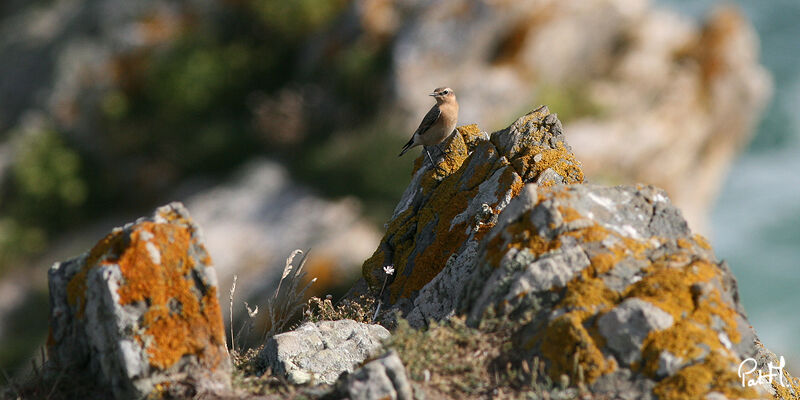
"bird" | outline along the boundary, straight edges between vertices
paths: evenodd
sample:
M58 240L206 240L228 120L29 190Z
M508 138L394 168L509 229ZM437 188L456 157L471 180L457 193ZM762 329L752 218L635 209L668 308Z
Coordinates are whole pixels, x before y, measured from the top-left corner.
M419 126L414 133L409 141L407 142L398 156L399 157L406 153L411 148L422 145L431 163L435 164L426 146L438 145L443 142L455 129L457 123L459 107L454 91L448 87L438 87L429 95L435 98L436 102L424 117Z

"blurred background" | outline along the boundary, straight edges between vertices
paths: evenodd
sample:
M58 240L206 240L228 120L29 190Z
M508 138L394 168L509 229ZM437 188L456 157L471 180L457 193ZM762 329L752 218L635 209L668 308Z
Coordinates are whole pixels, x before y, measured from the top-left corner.
M739 281L741 297L750 320L767 347L786 358L793 373L800 364L799 274L795 265L800 256L800 98L799 3L795 0L722 2L689 0L455 0L443 2L380 0L201 0L132 2L127 0L2 0L0 6L0 368L12 375L22 373L47 338L47 270L54 262L79 256L114 227L151 213L156 206L182 200L205 232L206 244L219 270L221 299L227 323L229 289L234 275L238 276L233 322L237 330L246 317L244 303L265 304L292 249L312 249L306 269L317 280L310 294L339 296L359 277L361 263L376 249L384 224L409 179L413 159L396 155L431 104L429 90L445 85L455 88L461 107L459 124L477 123L488 132L502 128L539 104L545 104L563 120L567 137L591 182L604 184L649 183L665 188L696 231L710 238L719 258L727 260Z

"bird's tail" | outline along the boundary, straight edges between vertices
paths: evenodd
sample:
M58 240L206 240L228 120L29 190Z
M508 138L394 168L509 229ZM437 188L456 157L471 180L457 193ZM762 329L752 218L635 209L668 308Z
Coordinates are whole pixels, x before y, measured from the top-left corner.
M412 135L412 137L405 145L402 149L398 156L399 157L406 153L411 147L413 147L414 142L414 138Z

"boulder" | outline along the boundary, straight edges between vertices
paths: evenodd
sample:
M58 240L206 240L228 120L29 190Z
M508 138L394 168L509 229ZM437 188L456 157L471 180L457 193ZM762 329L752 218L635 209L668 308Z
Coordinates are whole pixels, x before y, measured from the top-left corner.
M473 127L462 127L449 143L438 166L432 166L422 158L375 254L364 263L364 281L353 290L380 293L384 265L393 265L397 272L383 291L384 315L400 309L414 326L424 326L429 319L439 320L463 313L474 327L489 318L508 318L514 321L513 356L521 361L543 360L553 382L565 375L573 382L584 379L590 390L610 397L675 399L722 395L733 398L758 398L775 393L786 398L800 394L800 385L784 370L786 386L777 382L745 388L736 373L741 362L752 357L778 365L775 356L760 345L739 301L736 281L726 264L717 260L707 240L691 231L681 214L663 190L647 185L600 186L582 183L583 175L561 132L561 123L542 106L505 129L486 136Z
M457 297L470 273L461 269L473 263L481 240L496 222L498 216L522 189L525 181L538 182L543 185L581 182L584 175L564 140L560 121L543 106L518 120L508 128L489 136L474 125L462 127L446 143L446 151L434 167L429 161L419 160L408 186L387 225L387 231L375 253L363 265L364 278L370 287L379 288L384 280L384 266L393 265L398 269L383 296L387 302L410 301L404 307L412 324L419 326L428 318L440 319L453 314Z
M365 360L378 354L383 346L382 342L390 337L389 333L383 326L361 323L351 320L307 322L295 330L276 335L269 339L259 356L261 363L272 370L272 374L284 375L290 383L301 384L310 382L331 384L335 382L342 372L351 372Z
M93 248L75 259L54 264L49 273L51 311L48 350L50 366L58 370L66 369L91 376L99 386L109 388L119 399L138 398L165 392L187 395L203 392L219 392L229 388L231 369L218 299L217 280L212 262L205 249L200 229L192 220L187 210L178 202L157 209L153 215L113 230Z

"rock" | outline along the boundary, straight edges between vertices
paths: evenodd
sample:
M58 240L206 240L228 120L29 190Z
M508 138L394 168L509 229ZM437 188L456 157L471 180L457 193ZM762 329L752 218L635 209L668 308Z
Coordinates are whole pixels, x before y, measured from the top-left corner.
M380 399L403 400L411 400L415 397L402 362L396 352L392 350L380 357L367 363L353 373L343 375L338 386L342 386L339 390L345 396L351 400L376 400Z
M646 301L636 298L629 298L599 318L597 324L600 332L606 340L608 348L612 350L617 358L628 365L640 360L640 354L643 341L652 331L665 329L671 327L674 321L672 316ZM659 371L665 362L669 364L670 359L665 359L664 354L669 352L662 352L659 361Z
M50 318L51 335L48 341L49 364L56 369L67 368L87 373L101 385L111 389L116 398L139 398L163 391L175 392L177 387L185 387L185 394L222 391L229 388L231 365L227 354L225 336L218 299L217 282L212 262L204 247L202 234L182 204L173 203L156 210L152 217L144 218L115 229L91 250L72 260L54 264L49 273L51 313Z
M646 185L608 187L581 183L580 165L571 154L555 119L544 106L518 120L510 127L488 136L476 134L468 147L458 141L478 129L464 126L449 144L449 156L434 169L422 161L387 227L387 232L375 254L364 263L364 285L373 293L379 293L382 265L393 265L398 272L384 292L385 311L402 310L413 325L422 326L430 319L440 320L455 314L467 314L467 323L477 327L485 318L508 318L516 323L512 337L515 358L523 360L543 360L551 380L558 381L565 375L573 382L583 378L590 389L613 398L700 398L717 393L736 398L754 398L783 389L788 397L800 392L797 382L788 387L742 387L736 370L742 361L759 353L762 361L776 358L755 346L755 335L738 300L735 280L726 264L718 261L706 239L694 233L663 190ZM540 181L547 170L556 172L556 181ZM496 175L505 173L511 178L497 180ZM497 216L486 218L487 207Z
M259 357L263 365L272 369L272 373L284 375L291 383L300 384L311 382L332 384L342 372L351 372L366 359L375 355L382 349L382 341L388 339L390 335L386 329L379 325L364 324L349 320L309 322L292 331L276 335L268 340Z
M486 218L486 211L491 210L492 217L498 215L521 190L524 182L539 179L544 171L552 169L554 180L542 184L581 182L583 178L579 165L572 156L557 123L547 119L550 114L546 107L542 107L518 119L514 124L490 137L475 126L460 127L457 134L448 141L446 154L434 168L424 160L414 172L411 181L387 225L387 231L378 249L362 266L368 286L379 289L384 280L383 266L394 265L398 271L385 293L386 300L394 304L403 299L412 300L409 318L413 325L420 326L426 318L440 319L453 313L458 295L470 273L462 268L472 264L480 241L496 222L494 218ZM540 162L533 161L537 154L543 154Z

